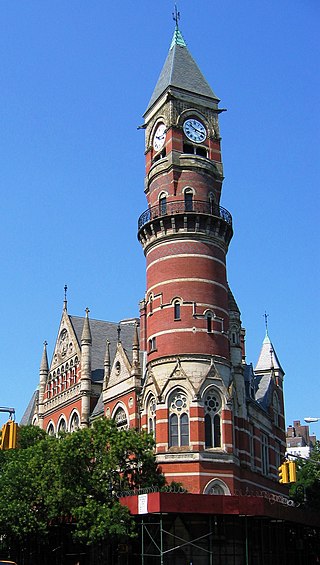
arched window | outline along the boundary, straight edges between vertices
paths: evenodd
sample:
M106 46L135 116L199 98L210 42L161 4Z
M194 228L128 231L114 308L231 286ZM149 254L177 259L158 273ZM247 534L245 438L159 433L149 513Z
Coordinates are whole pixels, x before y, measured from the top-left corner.
M128 429L128 424L127 417L125 411L122 407L119 407L116 411L114 416L114 420L116 424L118 430L124 429Z
M70 421L70 432L73 432L80 428L80 423L79 416L77 413L73 413L73 414Z
M221 447L221 421L220 417L221 405L221 399L219 394L215 390L211 389L206 393L204 401L205 417L205 448Z
M147 409L148 415L148 432L153 434L155 440L156 436L156 402L154 397L153 396L149 399L148 406L148 411Z
M193 193L192 189L186 189L184 192L185 211L193 211Z
M213 328L212 324L213 316L211 312L209 312L206 314L207 332L208 333L212 333L213 329Z
M58 426L58 434L66 432L67 430L66 422L64 418L61 418L61 419Z
M48 427L47 430L47 434L51 436L55 435L55 431L53 423L51 422Z
M218 479L214 479L207 484L204 490L204 494L217 495L229 495L230 491L227 485L222 481Z
M180 320L181 318L181 306L179 301L177 300L175 301L174 302L174 320Z
M213 216L215 214L216 210L216 204L214 195L211 191L209 194L209 198L210 212Z
M159 198L159 211L160 215L165 215L167 212L167 200L166 195L162 193Z
M180 447L189 445L189 409L187 396L181 389L173 393L169 401L169 447Z

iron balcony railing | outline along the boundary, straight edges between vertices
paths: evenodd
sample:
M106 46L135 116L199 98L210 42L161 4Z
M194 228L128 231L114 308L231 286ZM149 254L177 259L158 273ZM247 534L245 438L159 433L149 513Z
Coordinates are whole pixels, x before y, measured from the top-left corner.
M139 230L147 223L159 217L168 216L175 214L188 213L197 213L209 215L223 219L227 224L232 225L232 217L229 211L222 207L212 204L211 202L194 200L190 201L178 200L180 201L168 201L164 202L160 201L158 205L149 208L140 215L138 222L138 228Z

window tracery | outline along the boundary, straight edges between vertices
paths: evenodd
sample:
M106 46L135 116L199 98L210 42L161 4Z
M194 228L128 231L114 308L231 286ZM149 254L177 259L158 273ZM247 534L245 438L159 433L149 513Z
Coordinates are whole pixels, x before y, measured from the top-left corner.
M176 390L171 396L169 400L169 447L180 447L189 445L189 406L187 394L181 390Z
M204 400L205 422L205 448L221 447L221 421L220 414L222 405L220 395L213 389L209 389L205 396Z
M114 420L116 424L118 430L127 429L128 429L128 425L127 416L125 410L121 407L119 407L116 411L114 416Z
M148 432L153 434L155 440L156 436L156 401L154 396L151 396L148 402L148 411L147 409L148 415Z

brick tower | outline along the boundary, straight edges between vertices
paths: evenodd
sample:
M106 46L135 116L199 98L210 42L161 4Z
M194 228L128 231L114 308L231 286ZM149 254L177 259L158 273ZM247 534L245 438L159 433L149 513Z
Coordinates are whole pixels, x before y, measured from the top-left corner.
M241 365L240 329L240 315L227 283L226 256L232 235L232 219L230 213L219 205L223 178L218 117L222 110L218 108L219 100L210 87L190 54L177 24L171 47L145 114L146 162L145 191L149 207L139 218L138 235L146 257L147 289L145 298L141 304L141 348L147 351L147 370L142 400L144 426L156 433L157 457L167 477L183 482L190 490L202 492L210 482L212 462L220 461L221 475L228 478L215 486L224 492L233 487L233 417L230 400L231 384L238 379L231 364ZM243 379L239 379L238 387L242 405L244 396ZM230 329L230 303L232 324Z

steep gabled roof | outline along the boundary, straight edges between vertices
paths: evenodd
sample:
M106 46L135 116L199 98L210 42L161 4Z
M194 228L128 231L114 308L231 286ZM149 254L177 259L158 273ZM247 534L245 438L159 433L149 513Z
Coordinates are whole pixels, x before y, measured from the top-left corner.
M147 112L164 92L171 87L174 87L188 92L197 94L215 100L217 103L219 100L212 90L190 53L179 29L176 28L173 37L169 52L152 95L146 111Z
M92 339L91 363L92 371L92 381L103 381L104 371L104 360L106 348L106 340L108 339L110 343L110 355L112 360L115 355L118 338L118 324L114 322L107 322L99 320L90 319L90 327ZM124 349L125 349L130 361L132 357L132 344L134 339L135 327L134 321L131 323L120 323L121 331L120 338ZM78 342L81 343L81 339L85 317L70 316L70 320L75 331Z

